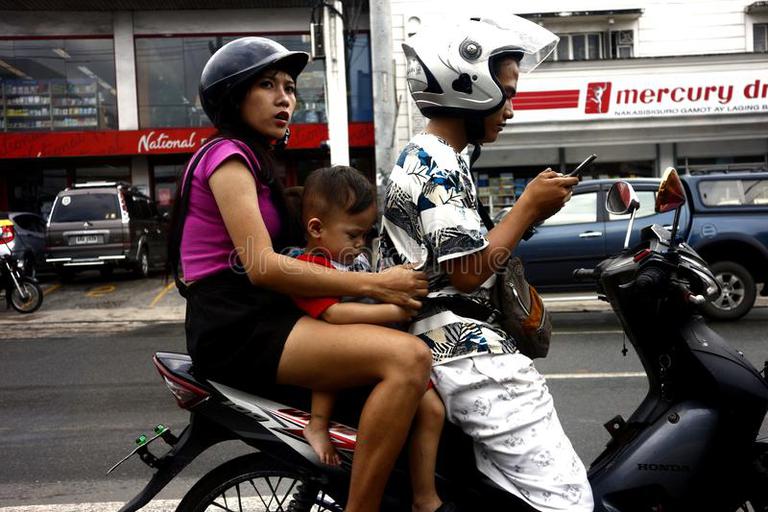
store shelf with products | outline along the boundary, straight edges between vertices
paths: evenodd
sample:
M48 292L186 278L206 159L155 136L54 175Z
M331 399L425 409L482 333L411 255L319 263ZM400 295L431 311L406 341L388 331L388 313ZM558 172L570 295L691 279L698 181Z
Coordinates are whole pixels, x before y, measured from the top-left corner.
M98 85L95 80L74 80L53 79L49 80L0 80L1 98L0 111L0 128L6 131L73 129L99 128L101 118Z
M477 178L477 189L479 198L488 209L491 217L497 214L500 209L514 205L517 199L522 193L529 179L523 178L515 178L514 173L507 172L503 172L493 177L486 173L478 173Z

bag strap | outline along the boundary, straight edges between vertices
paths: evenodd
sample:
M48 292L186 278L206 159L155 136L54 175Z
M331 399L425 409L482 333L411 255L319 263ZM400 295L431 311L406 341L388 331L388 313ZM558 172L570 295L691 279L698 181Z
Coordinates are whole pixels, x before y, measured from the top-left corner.
M490 232L495 227L495 223L491 219L487 209L480 199L479 194L476 194L477 210L486 229ZM479 144L474 146L474 148L470 158L470 170L475 161L479 158L481 151L481 147ZM522 239L528 241L535 233L535 226L531 225L523 234Z
M488 213L487 209L480 200L479 194L476 194L477 210L484 225L489 232L495 225ZM471 174L472 167L481 154L482 146L478 143L473 144L473 150L470 157L469 169Z
M495 225L489 214L487 209L481 201L478 194L477 199L477 210L484 225L487 230L489 231L495 227Z
M204 145L199 149L185 170L180 184L181 190L179 197L180 204L179 205L178 216L170 234L172 243L173 259L175 262L172 269L176 286L182 296L186 298L188 287L179 276L179 267L181 263L180 251L184 225L189 208L189 199L194 173L203 157L212 147L223 139L221 138L215 138Z

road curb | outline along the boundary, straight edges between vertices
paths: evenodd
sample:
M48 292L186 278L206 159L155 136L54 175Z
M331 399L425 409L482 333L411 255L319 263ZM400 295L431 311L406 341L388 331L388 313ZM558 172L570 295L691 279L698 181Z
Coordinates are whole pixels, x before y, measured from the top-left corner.
M28 329L43 329L50 330L58 326L71 330L79 325L86 329L89 325L100 324L140 325L165 323L172 324L185 322L185 305L167 307L143 308L62 309L51 311L43 309L28 315L23 315L10 311L0 318L0 326ZM548 310L553 313L606 312L612 310L609 303L594 298L582 296L544 295L543 299ZM768 297L758 297L754 308L768 308Z

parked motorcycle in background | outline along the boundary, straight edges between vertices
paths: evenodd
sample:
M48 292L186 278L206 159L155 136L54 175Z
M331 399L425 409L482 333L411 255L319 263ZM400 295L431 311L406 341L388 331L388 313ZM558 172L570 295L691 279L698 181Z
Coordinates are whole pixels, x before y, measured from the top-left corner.
M23 274L23 265L12 255L16 237L12 221L5 219L0 219L0 285L5 293L7 307L11 307L20 313L31 313L39 309L43 301L43 292L36 280Z
M648 394L628 420L618 415L604 424L612 438L588 471L595 501L595 512L768 512L768 439L757 439L768 408L768 376L751 365L746 358L706 325L698 311L700 305L719 296L720 288L704 260L689 246L676 240L680 209L686 200L677 172L669 168L658 191L656 210L678 212L671 231L657 225L645 227L639 245L628 248L634 215L641 204L629 182L617 182L608 195L606 208L613 214L632 214L624 250L591 269L578 269L574 277L596 281L599 296L610 303L644 367L648 380ZM132 512L140 509L206 448L224 440L239 439L258 451L230 460L202 477L180 502L176 512L232 511L341 512L344 508L356 438L356 429L334 423L329 434L343 460L340 468L323 466L301 433L310 416L305 411L196 377L188 355L158 352L154 364L181 408L191 411L189 424L178 437L159 424L153 437L140 436L134 451L111 468L110 472L134 454L156 471L145 488L119 511ZM459 503L463 510L529 510L475 469L472 440L449 422L444 430L435 474L441 498ZM391 512L410 510L410 492L406 466L398 463L390 479L381 510ZM164 440L172 449L158 458L147 449L154 440Z

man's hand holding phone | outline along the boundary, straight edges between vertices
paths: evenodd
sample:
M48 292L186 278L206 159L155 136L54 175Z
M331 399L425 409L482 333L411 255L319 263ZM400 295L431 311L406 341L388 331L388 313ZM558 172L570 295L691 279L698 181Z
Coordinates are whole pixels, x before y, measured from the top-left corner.
M527 186L522 196L518 199L518 203L530 216L533 224L543 221L561 209L570 197L572 187L578 184L578 178L565 176L550 169L547 169L535 177Z

